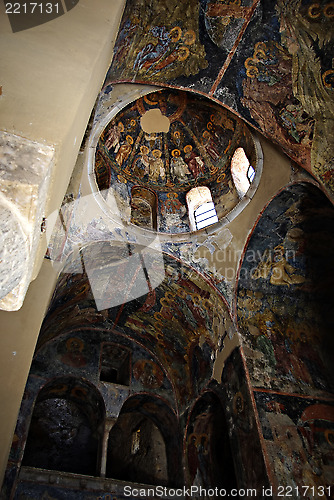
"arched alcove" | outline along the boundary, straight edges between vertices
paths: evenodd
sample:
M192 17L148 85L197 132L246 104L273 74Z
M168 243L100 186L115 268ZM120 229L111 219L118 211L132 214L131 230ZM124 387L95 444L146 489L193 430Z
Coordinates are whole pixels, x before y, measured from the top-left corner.
M157 230L157 197L155 192L151 190L141 186L133 186L131 190L131 223L135 224L148 229Z
M181 441L178 429L178 420L168 404L155 396L147 394L131 396L124 404L117 420L109 435L107 467L107 477L146 484L175 486L182 484L181 449Z
M236 477L234 467L232 451L231 450L227 423L222 404L219 398L214 392L208 391L203 394L196 402L192 409L188 418L185 440L187 479L190 485L202 486L204 488L223 488L229 491L236 487Z
M109 443L107 467L107 477L132 482L151 484L158 484L167 485L168 481L166 447L163 437L159 429L150 418L143 415L140 411L129 414L121 414L117 421L109 436Z
M83 380L72 377L59 377L42 388L37 397L32 416L23 458L22 465L39 468L80 474L97 475L97 470L99 449L101 438L101 425L104 419L104 403L102 397L95 387Z

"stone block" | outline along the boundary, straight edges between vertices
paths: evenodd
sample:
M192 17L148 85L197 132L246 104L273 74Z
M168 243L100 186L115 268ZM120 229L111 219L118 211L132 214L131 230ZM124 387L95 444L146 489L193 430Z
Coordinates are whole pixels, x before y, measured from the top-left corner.
M33 273L35 258L41 236L41 227L46 210L47 196L54 159L54 148L4 131L0 131L0 309L8 311L15 311L21 307Z

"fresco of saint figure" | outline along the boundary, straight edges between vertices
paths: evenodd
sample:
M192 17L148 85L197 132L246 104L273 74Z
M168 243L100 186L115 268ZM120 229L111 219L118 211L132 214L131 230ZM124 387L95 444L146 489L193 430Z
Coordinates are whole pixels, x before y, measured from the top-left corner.
M165 177L165 172L164 163L161 157L162 156L162 152L160 150L156 149L152 151L152 153L153 158L149 158L149 176L151 181L156 182L157 182L160 176L163 180Z
M185 156L185 162L186 162L191 173L195 180L196 179L200 176L200 174L204 172L204 163L202 159L194 152L192 146L187 144L184 148Z
M181 154L179 150L176 149L172 151L171 169L172 175L174 182L177 181L182 181L187 179L187 175L191 175L191 174L187 165L181 156Z

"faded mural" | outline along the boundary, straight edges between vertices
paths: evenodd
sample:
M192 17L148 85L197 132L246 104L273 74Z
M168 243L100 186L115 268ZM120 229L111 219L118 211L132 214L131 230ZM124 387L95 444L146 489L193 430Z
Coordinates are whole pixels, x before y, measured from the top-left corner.
M116 342L108 339L111 334L122 336L117 342L126 345L125 337L143 346L158 357L174 388L177 408L181 409L199 392L211 377L213 360L219 343L218 327L214 324L214 318L229 318L228 308L219 293L194 270L164 254L165 276L161 285L135 300L107 309L97 311L87 276L79 274L65 274L61 277L39 338L38 347L40 348L46 343L48 350L54 344L49 342L58 335L70 331L76 332L70 338L58 343L56 360L61 360L72 372L74 368L90 370L89 366L97 368L96 355L93 350L82 337L81 329L102 332L96 335L108 336L105 341ZM160 369L150 362L138 359L134 361L132 384L141 383L147 390L163 387L165 379ZM119 287L124 290L124 284L129 278L121 262L119 267L118 284L114 279L105 293L116 294ZM95 245L92 255L113 255L112 246L108 242ZM137 286L134 279L131 286Z
M333 328L332 317L330 313L333 307L333 272L332 259L328 256L333 255L334 245L333 221L334 213L332 205L320 191L311 184L296 184L287 188L274 198L263 213L250 238L240 271L237 303L239 327L242 333L248 358L248 365L254 386L277 390L287 390L302 394L327 396L332 390L332 380L331 363L327 355L326 345L332 345L330 334Z
M157 199L156 203L142 195L143 204L157 205L157 231L175 233L189 231L189 224L186 200L186 194L191 188L204 185L210 188L219 219L223 217L236 206L240 199L232 178L230 166L233 153L239 147L243 147L250 162L256 170L257 161L254 144L250 132L238 118L224 108L205 98L180 91L166 90L146 95L128 106L114 117L101 134L96 150L95 163L95 179L100 190L106 197L111 186L122 212L122 206L130 206L133 195L133 187L144 187L152 191ZM142 127L141 120L146 113L153 110L160 111L162 115L168 119L168 132L147 133ZM145 222L142 211L138 210L135 216L132 209L131 222L141 226L150 227Z
M318 178L332 196L333 192L333 151L332 134L327 132L333 129L333 7L332 2L324 1L316 3L311 0L249 0L193 1L181 6L175 0L151 5L143 0L127 2L115 50L114 58L105 83L124 81L165 85L187 88L215 98L255 126L266 136L280 145L291 158Z
M298 487L302 497L312 499L318 496L326 498L332 498L330 491L333 484L334 464L333 438L334 434L334 401L305 398L279 393L263 392L259 390L254 393L266 447L272 466L272 472L273 482L276 488L291 486L295 495Z
M248 369L270 467L272 482L277 489L279 485L295 488L309 487L309 491L304 490L303 497L312 499L317 492L326 498L330 498L330 488L334 475L333 432L334 406L332 357L333 347L332 334L333 286L334 214L333 207L324 194L311 184L290 185L275 197L267 206L250 236L240 270L237 301L238 322Z

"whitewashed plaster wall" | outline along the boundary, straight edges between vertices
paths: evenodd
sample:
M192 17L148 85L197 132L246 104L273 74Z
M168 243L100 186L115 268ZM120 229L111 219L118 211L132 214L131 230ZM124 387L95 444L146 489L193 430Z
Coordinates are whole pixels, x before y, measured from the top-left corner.
M0 171L0 261L0 358L0 483L5 469L22 395L39 331L56 279L56 273L48 262L42 262L47 244L45 233L41 233L41 221L60 207L70 179L89 118L112 58L114 43L126 0L81 0L71 11L49 22L33 28L13 33L5 9L4 1L0 3ZM29 284L34 279L26 295Z

